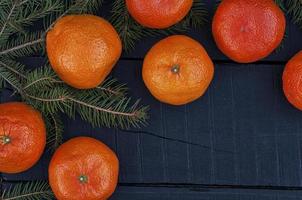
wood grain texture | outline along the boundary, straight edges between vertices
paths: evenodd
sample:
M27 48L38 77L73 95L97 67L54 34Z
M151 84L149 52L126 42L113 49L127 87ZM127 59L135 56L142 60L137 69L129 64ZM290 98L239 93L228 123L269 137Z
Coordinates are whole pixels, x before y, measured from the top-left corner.
M140 200L142 199L147 200L160 199L169 200L173 199L180 200L222 200L220 199L227 200L298 200L302 199L301 195L301 191L274 191L268 190L236 189L230 189L206 188L208 187L202 188L191 187L183 188L177 188L169 187L171 188L163 187L134 187L120 186L115 193L112 198L114 200L127 199L136 200Z
M149 125L141 129L133 129L129 131L117 129L93 128L78 117L73 121L63 115L65 127L64 140L83 135L96 138L104 142L116 152L120 161L120 168L119 187L111 199L116 200L180 199L225 200L301 200L302 182L301 129L302 113L291 106L286 100L282 92L281 77L285 62L302 48L302 31L288 21L286 41L282 50L255 64L243 65L234 63L220 53L213 40L209 22L202 30L186 33L203 44L215 62L215 78L206 94L195 102L181 107L170 106L159 102L153 98L144 85L141 76L142 59L151 46L164 37L146 38L138 43L137 47L133 52L123 55L121 60L113 71L112 75L128 85L132 97L142 99L142 103L150 106L150 116ZM47 179L47 169L51 154L46 152L38 164L28 171L14 175L2 174L5 186L16 181L24 180ZM43 58L22 58L29 67L39 67L43 62ZM9 90L5 90L0 97L1 102L16 100ZM205 4L210 11L208 22L213 17L214 1L206 0ZM109 16L110 2L106 0L101 16Z
M148 126L141 129L127 131L118 129L94 128L77 118L75 121L65 118L65 140L77 136L84 135L94 137L103 141L116 151L119 157L121 165L120 183L156 183L226 185L277 186L301 186L301 147L300 124L302 120L302 113L291 106L284 97L281 86L281 77L283 66L258 65L223 64L215 64L216 71L214 80L206 94L194 103L178 107L162 104L153 98L143 84L141 77L141 69L142 61L125 61L121 60L112 74L122 82L126 82L131 90L130 95L136 98L142 98L142 103L150 105L150 122ZM47 179L47 168L50 156L47 152L38 164L30 170L24 173L15 175L3 175L8 180ZM4 101L11 100L8 92ZM27 62L38 62L35 58ZM169 139L163 139L158 137L165 137Z

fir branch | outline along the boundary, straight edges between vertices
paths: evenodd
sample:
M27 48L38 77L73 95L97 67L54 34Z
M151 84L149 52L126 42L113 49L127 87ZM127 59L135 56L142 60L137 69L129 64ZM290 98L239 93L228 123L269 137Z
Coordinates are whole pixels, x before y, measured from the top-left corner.
M126 89L125 85L119 84L113 79L108 79L101 85L94 89L84 91L72 88L62 82L53 71L49 65L43 67L32 71L25 70L24 66L12 60L13 59L38 53L44 49L44 39L47 32L57 20L64 16L73 12L85 12L89 10L96 9L100 4L101 0L71 0L71 4L65 5L61 8L58 0L50 0L47 2L53 2L48 4L41 0L33 1L16 1L20 4L16 4L17 10L13 12L14 20L7 24L5 29L9 28L9 32L13 33L10 28L19 29L18 26L30 25L33 21L48 14L48 18L55 20L49 22L46 32L35 33L28 35L27 33L23 36L19 34L11 39L13 40L4 45L0 45L0 55L1 59L0 64L0 84L7 83L12 86L15 91L21 95L22 100L36 108L46 116L47 120L57 125L55 129L50 129L50 141L54 142L52 146L56 147L60 137L58 137L61 133L60 120L54 121L55 117L50 117L50 113L65 113L71 118L77 113L85 120L96 126L118 127L125 128L132 126L136 127L145 124L146 117L146 107L139 107L137 103L132 103L131 99L125 97ZM31 15L28 11L20 14L19 8L26 8L34 13ZM9 9L10 4L8 3L2 6ZM3 19L3 14L0 13L0 19ZM47 12L41 15L42 10Z
M288 40L288 34L287 29L282 40L278 47L273 51L276 53L282 52L280 51L284 48L287 38Z
M207 21L206 17L208 14L207 10L205 8L203 1L199 0L194 0L193 6L187 16L179 23L169 28L168 31L174 33L181 32L185 32L189 30L190 28L199 29L203 27L203 26Z
M50 90L41 92L37 92L35 96L27 93L23 93L23 98L31 105L45 113L46 112L54 113L59 111L67 114L71 117L73 117L76 111L81 116L83 120L87 121L94 126L118 127L127 128L131 126L138 127L145 124L147 118L146 113L147 107L138 107L138 102L131 105L131 99L127 98L119 99L121 98L107 97L106 98L99 96L95 95L95 93L86 91L77 91L77 90L73 93L68 93L68 90L61 88L57 88Z
M64 130L63 123L59 114L55 113L49 113L44 115L44 120L46 124L47 132L47 145L50 151L54 151L55 150L62 144L63 140L63 132Z
M152 37L160 35L167 35L186 32L191 28L199 29L203 26L206 21L207 10L205 10L203 2L200 0L195 0L193 4L192 8L189 13L182 21L175 25L169 28L165 29L151 29L143 27L136 22L130 15L125 4L125 0L114 0L111 13L112 13L110 21L116 29L119 34L122 41L124 50L128 51L134 49L136 42L142 39L147 36L152 36Z
M64 11L63 12L51 15L44 19L43 23L44 23L45 34L51 30L54 26L56 22L65 16L69 13L69 10L68 9Z
M12 67L9 66L5 64L0 66L0 75L1 79L5 81L10 85L18 92L22 91L21 90L21 83L20 79L19 72L16 73L16 70Z
M147 107L138 107L139 102L135 102L131 107L131 98L125 98L121 99L117 98L109 98L91 97L90 93L84 92L86 93L78 93L75 98L70 98L70 100L76 103L76 110L84 120L90 122L93 126L120 127L128 128L131 127L139 127L145 124L147 118L146 113Z
M128 89L127 90L126 84L119 84L117 80L113 78L110 77L106 79L100 86L96 87L96 91L98 91L100 96L110 97L111 96L121 97L125 96Z
M92 13L94 12L101 7L103 0L72 0L70 1L66 1L65 6L65 10L59 13L57 14L59 15L53 15L47 18L44 22L45 31L46 33L53 28L54 24L60 19L69 14L75 14Z
M302 1L300 0L275 0L276 4L287 14L291 17L291 20L301 28L302 28Z
M1 75L0 76L0 96L2 92L2 91L4 88L6 84L5 85L5 81Z
M44 181L29 181L31 182L23 183L19 183L14 186L12 186L8 189L3 191L5 192L2 195L2 200L36 200L40 199L51 200L55 197L54 196L48 182Z
M19 2L19 6L23 5L24 4L29 2L31 0L24 0Z
M64 10L64 5L61 0L46 0L48 1L43 0L27 1L29 0L19 3L19 5L23 5L23 7L18 14L17 19L13 22L9 23L13 26L20 27L25 26L32 25L32 23L36 21L45 17L50 14L61 11L63 8Z
M284 0L275 0L275 3L284 11L286 11L286 6L285 8Z
M8 44L0 49L0 55L5 55L10 53L10 56L20 57L27 56L35 54L44 47L45 36L48 31L52 28L56 21L68 14L75 13L81 13L94 10L102 4L102 0L74 0L72 4L65 10L62 8L64 7L59 0L53 0L49 1L39 0L34 6L40 5L44 2L44 3L41 9L33 8L35 12L28 15L26 21L21 14L20 19L11 23L13 26L13 28L19 30L18 26L25 25L30 25L32 21L42 18L47 15L50 15L46 19L44 23L46 27L44 33L35 33L27 35L20 37L12 44ZM4 30L7 24L6 21L3 25Z
M58 86L60 87L50 88L46 88L38 90L22 91L21 93L22 97L26 102L42 112L43 113L57 113L59 112L64 113L71 117L74 116L74 112L72 102L70 102L69 97L70 94L67 88L63 86L62 87Z
M54 72L49 64L48 64L43 67L38 68L28 73L26 79L24 83L23 90L38 90L42 88L50 89L56 87L54 86L62 85L64 82L58 78L57 74ZM86 91L93 91L96 95L104 97L108 97L113 96L118 97L122 97L126 95L127 89L125 84L119 84L117 80L109 77L99 86L94 89ZM72 90L73 92L73 88L69 88Z
M66 5L69 7L69 14L78 14L89 13L93 13L97 11L101 6L103 2L103 0L72 0L70 6Z
M27 75L25 80L20 83L15 74L11 71L5 72L9 74L3 77L21 94L24 101L36 108L44 113L56 113L60 112L66 114L70 117L74 117L75 113L78 113L85 120L96 126L119 127L123 128L138 127L145 124L147 117L146 112L148 107L139 107L138 102L132 103L130 98L124 97L123 93L125 90L123 85L119 84L113 79L108 79L101 85L98 88L90 90L77 90L64 84L58 79L50 68L45 67L43 68L34 70ZM4 75L2 71L0 71L0 75Z
M23 57L27 56L34 55L42 51L44 48L43 43L44 45L44 37L42 37L43 33L39 32L34 32L36 33L31 33L27 35L21 36L14 40L1 47L0 48L0 56L4 55L12 57Z
M292 16L292 21L296 24L298 24L302 29L302 1L300 0L288 0L286 1L287 13Z
M52 70L51 66L47 65L46 66L38 68L32 71L28 74L26 78L26 82L24 83L23 90L38 90L42 88L44 88L46 89L55 87L55 84L63 84L63 80L62 82L57 76L56 73Z
M15 9L17 5L17 1L12 1L12 5L10 7L8 13L7 11L7 16L6 18L2 18L1 16L1 21L2 23L0 31L0 36L2 36L2 34L3 34L5 30L7 25L11 19L14 14Z
M2 58L2 62L0 59L0 66L1 66L7 69L16 75L23 79L27 78L26 77L26 72L24 68L26 68L21 64L19 63L9 59Z
M20 92L19 88L21 87L18 87L19 82L16 82L15 79L14 75L10 74L12 73L6 72L0 69L0 75L1 79L2 79L10 85L18 92Z
M119 34L122 41L124 50L128 51L134 49L135 44L137 41L142 39L142 38L147 35L143 32L143 27L138 24L138 23L134 21L128 12L124 0L114 0L113 3L113 7L111 12L112 14L110 21L116 29Z

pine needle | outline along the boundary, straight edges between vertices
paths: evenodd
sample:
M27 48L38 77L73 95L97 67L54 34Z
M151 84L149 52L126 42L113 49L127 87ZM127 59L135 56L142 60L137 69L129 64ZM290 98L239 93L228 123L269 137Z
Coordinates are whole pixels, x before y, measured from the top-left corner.
M110 21L116 29L120 36L122 41L124 50L128 52L134 49L136 42L137 42L145 37L150 36L152 37L160 35L167 35L179 33L183 33L187 31L191 28L199 29L203 26L206 21L207 12L204 7L204 3L200 0L195 0L193 4L192 8L188 15L182 21L175 25L169 28L165 29L151 29L143 27L136 22L130 15L125 4L125 0L114 0L111 13L112 13Z
M33 23L51 14L58 12L63 9L64 4L63 4L61 0L46 0L48 1L42 0L29 0L27 1L23 1L23 3L21 3L22 7L17 14L18 15L16 20L12 21L9 22L10 25L16 29L16 31L24 31L24 27L28 26L33 25Z
M46 89L50 89L54 87L58 84L63 84L63 81L62 81L58 78L56 74L49 65L48 65L41 67L34 70L27 74L26 79L24 83L23 90L28 91L28 90L32 90L36 91L37 90L41 90L41 88Z
M47 146L50 151L54 151L62 142L64 129L60 114L66 114L73 119L77 113L84 120L90 123L94 126L101 126L125 128L136 127L146 124L147 115L147 107L140 106L137 101L133 102L130 98L126 97L127 89L125 84L120 84L114 78L109 78L96 88L89 90L77 90L65 84L56 74L48 64L37 69L33 70L26 69L26 67L18 62L17 58L26 56L39 55L43 54L45 50L45 38L47 31L51 29L56 21L67 14L76 13L92 13L99 9L103 0L73 0L69 1L53 0L0 0L0 92L5 85L9 86L15 91L14 94L19 94L23 101L39 110L42 114L47 128ZM43 181L30 181L32 182L19 183L9 188L2 193L0 197L1 200L30 200L53 199L54 196L47 182ZM39 20L43 20L45 24L45 30L40 32L28 32L26 28Z
M139 127L145 125L147 117L146 112L149 107L139 107L139 101L132 103L131 98L123 97L125 98L111 98L113 97L104 98L92 95L94 94L90 92L82 92L78 91L70 100L75 103L75 109L83 120L87 121L93 125L98 127L102 126L111 127L122 127L127 129L131 127Z
M59 114L55 113L49 113L44 115L44 120L46 124L47 132L47 145L48 149L52 152L54 151L62 144L63 140L63 136L64 128L63 123Z
M34 70L28 70L21 64L16 61L16 58L35 55L41 55L45 49L45 36L48 30L50 30L56 21L67 14L91 13L99 9L103 0L73 0L64 2L57 0L27 0L19 1L2 0L0 3L0 84L1 88L6 83L12 87L22 98L22 100L31 105L42 112L48 122L58 125L54 128L48 128L49 138L49 146L56 148L60 142L62 132L60 119L54 120L61 113L67 114L69 117L74 118L75 114L79 114L83 119L95 126L100 126L128 128L131 126L136 127L145 124L146 118L146 108L138 106L137 102L132 102L130 98L126 97L127 87L123 84L119 84L115 79L109 78L96 88L89 90L77 90L67 85L61 80L58 77L49 64ZM44 31L33 33L29 33L23 28L29 26L36 21L44 18L46 27Z
M32 181L24 183L19 183L11 187L3 192L1 200L43 200L41 199L47 200L51 200L55 197L54 196L48 183L49 182L43 181Z
M78 14L89 13L93 14L94 13L101 7L103 0L71 0L69 1L65 1L64 8L61 12L55 13L52 15L48 16L44 21L45 32L47 32L51 29L52 29L54 25L56 22L57 21L63 17L69 14Z
M139 106L138 102L132 102L131 99L125 96L126 88L124 84L118 84L116 80L109 78L97 88L89 90L78 90L68 86L61 81L48 65L44 67L33 70L21 79L15 69L7 66L0 69L0 74L3 80L9 83L21 95L23 100L42 112L45 116L49 116L49 113L64 113L73 119L77 112L83 119L95 126L118 127L123 128L138 127L144 125L148 117L146 116L147 107L143 107Z
M44 48L44 33L42 32L33 32L35 33L31 33L24 35L20 36L11 41L8 42L0 47L0 56L2 55L8 56L14 58L29 56L36 55L42 52Z
M292 21L296 24L302 29L302 1L300 0L287 0L286 6L287 8L287 13L292 17Z

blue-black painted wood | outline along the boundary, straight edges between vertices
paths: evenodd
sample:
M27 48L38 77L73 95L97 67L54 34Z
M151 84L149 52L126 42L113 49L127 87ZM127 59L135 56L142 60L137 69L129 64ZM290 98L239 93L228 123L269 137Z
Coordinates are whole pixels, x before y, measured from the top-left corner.
M300 125L302 118L302 113L291 106L284 97L281 86L281 78L283 66L257 65L219 64L215 66L215 78L206 94L198 100L185 106L176 107L160 103L152 97L144 85L141 76L141 69L142 61L120 61L112 74L122 82L126 82L131 90L129 94L135 98L142 98L142 103L150 105L150 120L148 126L131 133L126 131L102 128L92 128L87 124L78 119L74 121L65 118L65 140L80 135L87 135L100 139L117 152L121 163L120 183L182 183L231 185L294 186L301 186L301 142ZM46 154L36 166L27 172L16 175L3 175L8 180L47 179L47 165L51 155ZM196 145L185 144L148 135L149 133L195 143ZM38 62L34 59L28 62Z
M280 191L264 190L234 189L229 189L207 188L177 188L169 187L171 188L163 187L129 187L121 186L123 187L118 187L116 192L111 199L114 200L128 199L135 200L142 200L140 199L149 200L157 199L170 200L232 200L298 200L302 199L301 195L301 191Z
M127 186L119 185L116 189L115 193L110 198L110 200L155 200L153 199L162 200L227 200L302 200L302 190L296 189L291 190L283 189L278 190L264 189L239 188L223 187L193 186L184 185L182 186L169 186L165 185L153 186L141 186L137 185ZM9 188L12 184L10 183L5 183L3 188Z
M65 131L64 137L65 141L73 137L83 135L94 137L109 145L118 155L121 169L119 181L123 186L119 186L112 199L147 199L219 199L223 200L278 199L286 200L301 199L301 193L299 189L291 191L284 191L275 186L302 187L301 156L301 143L300 122L302 118L302 113L292 107L286 100L282 92L281 77L284 63L302 47L302 31L288 21L287 30L288 37L281 52L273 54L264 60L267 64L262 63L245 65L224 62L231 62L217 48L212 38L210 22L201 30L186 33L202 43L216 63L215 78L207 93L201 98L195 102L181 107L170 106L159 102L152 97L143 84L141 77L142 58L155 42L164 37L152 38L146 38L137 44L136 49L129 54L125 53L112 74L122 82L126 82L131 90L130 94L135 98L142 98L142 103L150 106L150 116L149 125L141 129L128 131L103 128L93 128L78 118L74 121L64 117ZM10 181L47 179L47 168L52 153L46 152L38 164L28 171L20 174L11 175L3 174L4 179ZM235 189L217 188L188 188L182 184L232 185ZM43 61L39 58L28 58L23 60L30 66L40 66ZM108 17L111 1L106 0L100 15ZM1 96L1 102L12 101L11 92L6 89ZM214 1L206 0L206 6L210 11L209 22L213 15ZM147 183L165 183L175 185L158 187L152 186L138 186ZM253 190L236 189L240 185L255 186ZM266 190L257 190L257 186L273 186ZM153 135L180 140L180 141L165 140Z

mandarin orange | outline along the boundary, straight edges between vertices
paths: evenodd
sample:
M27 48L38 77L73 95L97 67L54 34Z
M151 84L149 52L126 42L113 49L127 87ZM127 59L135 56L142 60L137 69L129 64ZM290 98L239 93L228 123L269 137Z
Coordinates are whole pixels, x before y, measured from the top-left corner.
M219 49L227 56L234 61L241 63L248 63L257 61L266 57L274 51L280 45L285 33L286 22L284 14L280 8L276 4L273 0L223 0L220 4L214 16L212 27L213 36Z
M139 23L143 26L150 28L162 29L167 28L177 23L183 19L187 15L191 8L194 0L126 0L126 4L129 12L132 17Z
M155 98L163 102L174 105L182 105L193 101L203 95L207 89L213 78L214 72L214 67L212 61L205 50L200 43L186 36L180 35L176 35L165 38L153 46L144 59L143 70L143 79L147 87Z
M288 63L287 63L283 73L283 87L284 93L289 102L294 106L300 110L302 110L302 51L299 51L294 57L290 59Z
M68 84L79 89L88 89L96 87L103 82L107 75L109 74L121 55L122 48L121 41L118 34L112 25L104 19L93 15L69 15L58 20L53 29L47 33L46 46L48 57L51 65L60 78Z
M114 191L116 187L118 179L119 163L115 154L111 149L101 142L95 139L87 137L78 137L70 140L60 146L52 157L49 167L49 179L50 185L55 195L58 200L105 200L109 198Z
M31 107L23 103L17 102L10 103L6 103L0 104L0 172L7 173L17 173L25 171L34 165L38 161L42 154L44 150L46 142L46 129L41 114L37 111Z

